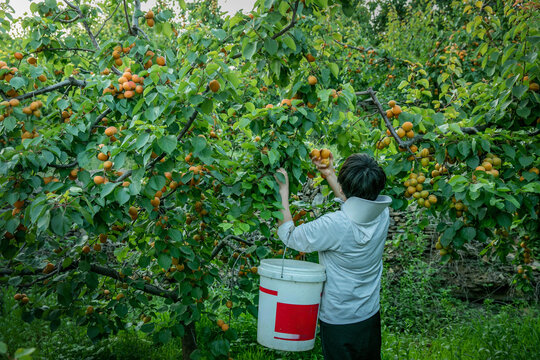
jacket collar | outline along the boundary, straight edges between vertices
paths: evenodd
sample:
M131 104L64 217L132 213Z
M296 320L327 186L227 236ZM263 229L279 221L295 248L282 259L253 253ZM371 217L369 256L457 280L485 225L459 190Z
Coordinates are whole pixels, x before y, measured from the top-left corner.
M364 224L369 223L376 219L392 202L392 200L389 196L383 195L379 195L377 199L373 201L355 197L348 198L342 205L342 209L349 218L356 224Z

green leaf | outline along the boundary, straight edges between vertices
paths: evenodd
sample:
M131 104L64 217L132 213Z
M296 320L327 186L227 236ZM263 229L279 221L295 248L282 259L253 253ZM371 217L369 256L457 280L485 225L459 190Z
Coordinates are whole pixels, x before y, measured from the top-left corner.
M34 348L22 348L18 349L17 349L14 355L15 358L19 360L27 360L31 359L30 355L35 352L36 349Z
M277 41L269 37L267 37L264 43L265 48L267 52L271 55L275 55L277 53L278 45Z
M130 197L129 191L125 188L120 188L115 191L115 200L121 205L122 205L129 201Z
M115 307L114 308L116 314L121 318L126 316L128 312L128 306L124 303L117 303Z
M219 340L212 341L210 344L210 350L213 355L217 357L221 355L222 356L227 356L230 348L230 345L228 341L224 339L217 339Z
M177 140L176 136L172 135L169 135L159 138L157 142L159 147L165 152L170 155L175 149L177 144Z
M297 48L295 43L293 39L293 38L288 35L283 38L283 41L291 50L296 51Z
M90 339L92 339L98 336L100 332L99 328L97 326L93 325L89 325L87 328L87 334Z
M16 90L17 90L23 87L27 84L27 80L21 77L13 77L10 81L10 85Z
M55 213L51 219L50 224L51 230L56 234L60 236L64 235L64 214L60 211L55 211Z
M0 354L6 354L7 352L7 346L4 342L0 342Z
M519 99L523 96L528 89L528 86L524 85L520 85L512 88L512 94Z
M160 253L158 256L158 262L159 266L167 270L168 269L169 269L172 263L172 260L170 255L166 253Z
M207 143L205 138L201 137L195 137L192 139L192 143L194 147L194 151L198 153L199 152L200 152L206 147Z
M333 75L337 78L339 74L339 68L337 64L333 63L329 63L328 65L330 70Z
M171 335L171 331L167 329L163 329L159 332L158 337L159 341L164 344L165 344L170 341Z
M255 53L255 52L257 48L258 42L254 41L250 42L249 40L244 46L242 50L242 54L245 59L250 60Z
M104 185L100 195L102 199L103 198L104 198L112 192L116 187L122 185L119 183L114 183L110 182Z

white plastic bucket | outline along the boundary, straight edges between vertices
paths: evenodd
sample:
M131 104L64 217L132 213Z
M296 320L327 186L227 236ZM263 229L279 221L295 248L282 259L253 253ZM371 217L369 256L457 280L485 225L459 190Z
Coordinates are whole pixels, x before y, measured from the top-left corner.
M260 280L257 337L258 343L269 348L287 351L302 351L311 350L314 346L319 307L322 294L323 283L326 279L325 267L319 264L302 261L284 259L263 259L258 269Z

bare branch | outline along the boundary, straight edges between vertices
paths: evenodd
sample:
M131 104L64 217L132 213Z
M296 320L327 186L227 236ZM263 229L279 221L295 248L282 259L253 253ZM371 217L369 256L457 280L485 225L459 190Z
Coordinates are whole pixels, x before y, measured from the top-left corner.
M97 37L98 37L100 33L103 29L105 25L114 15L118 9L121 3L119 2L116 7L108 18L106 18L102 25L95 35Z
M370 47L366 49L362 47L358 47L346 44L342 42L338 41L334 39L334 41L340 45L362 52L366 52L373 49L374 48Z
M130 24L129 17L128 13L127 4L125 0L123 0L124 10L126 20L129 33L131 34L129 35L133 35L133 31Z
M296 21L296 15L298 8L298 7L300 0L297 0L294 5L292 17L291 22L280 31L271 37L274 39L274 40L280 36L284 34L295 25Z
M48 51L83 51L88 52L95 53L95 50L91 49L81 48L45 48L40 50L41 52Z
M77 86L83 88L87 85L86 81L82 80L78 80L70 76L68 79L47 87L42 88L32 92L26 93L15 98L21 100L34 97L38 95L50 92L62 88L66 86Z

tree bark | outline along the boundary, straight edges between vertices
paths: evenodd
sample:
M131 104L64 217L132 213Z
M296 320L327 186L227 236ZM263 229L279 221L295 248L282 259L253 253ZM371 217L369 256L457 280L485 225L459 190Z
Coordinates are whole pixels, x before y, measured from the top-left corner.
M183 360L191 360L190 355L197 349L196 336L195 324L193 322L187 325L184 324L185 333L182 339L182 348Z

